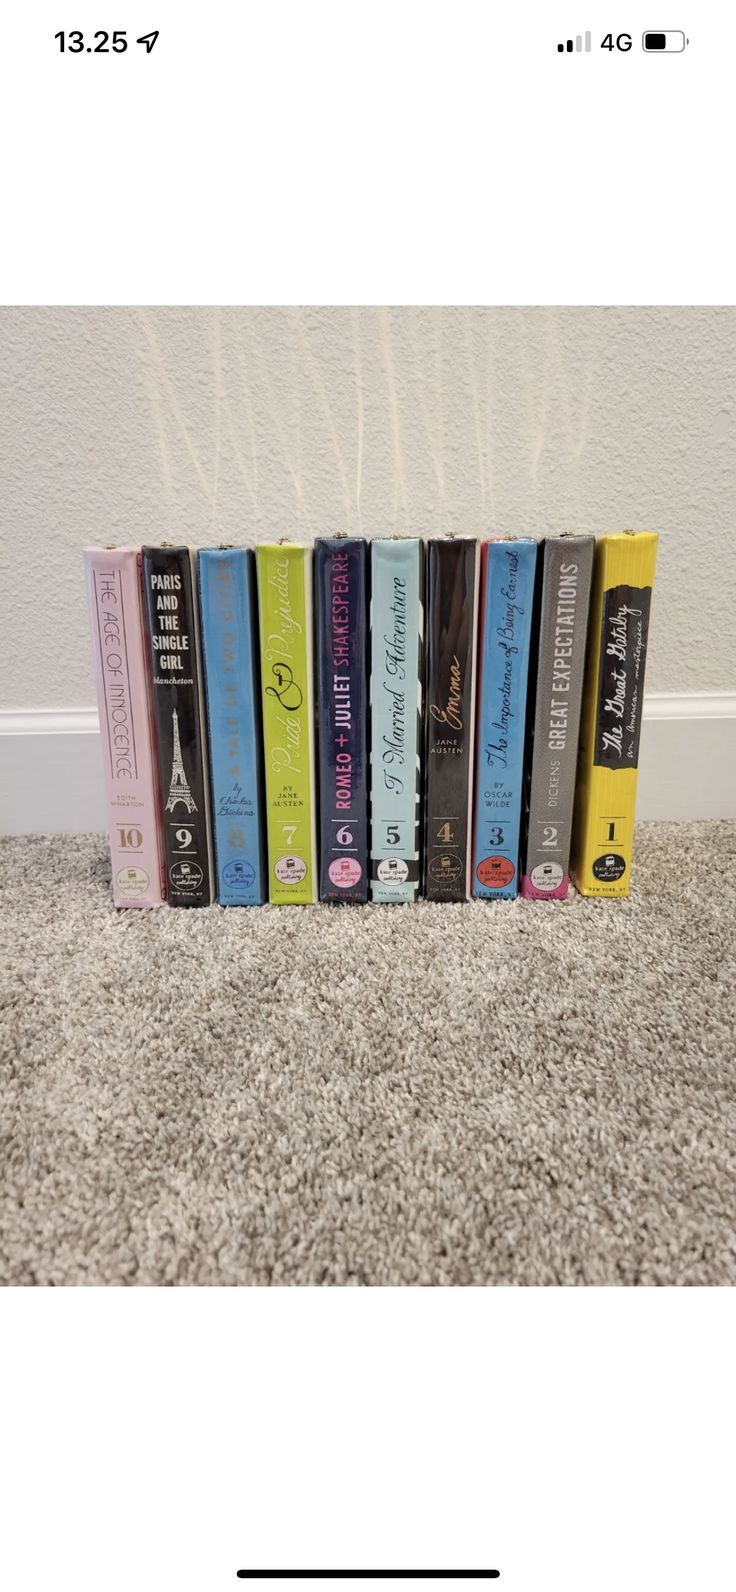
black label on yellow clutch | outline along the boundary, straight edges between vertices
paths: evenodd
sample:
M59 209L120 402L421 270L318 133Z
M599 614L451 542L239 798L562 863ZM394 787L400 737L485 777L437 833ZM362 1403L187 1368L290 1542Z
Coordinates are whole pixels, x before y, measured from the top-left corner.
M643 691L652 587L640 588L620 585L606 591L604 597L594 763L612 769L637 767L643 704Z

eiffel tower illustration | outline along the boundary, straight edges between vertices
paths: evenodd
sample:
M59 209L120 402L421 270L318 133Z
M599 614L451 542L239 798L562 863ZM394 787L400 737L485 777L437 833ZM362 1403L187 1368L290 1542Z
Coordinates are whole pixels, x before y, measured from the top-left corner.
M186 807L188 812L197 811L196 805L189 789L186 778L183 763L180 743L177 712L174 708L172 712L173 732L173 758L169 794L165 810L172 813L177 802L182 802Z

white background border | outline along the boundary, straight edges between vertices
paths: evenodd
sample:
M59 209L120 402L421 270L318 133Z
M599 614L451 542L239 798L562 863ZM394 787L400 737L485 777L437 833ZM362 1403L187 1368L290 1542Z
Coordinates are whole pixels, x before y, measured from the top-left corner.
M246 5L235 0L136 0L111 15L108 0L39 0L5 10L0 51L0 129L4 158L0 298L23 303L560 303L727 303L733 301L731 166L736 19L734 8L708 0L667 17L686 29L691 42L682 54L656 58L641 49L642 31L652 26L652 0L627 0L626 7L590 0L586 10L535 0L514 8L479 0L374 0L370 7L337 0L280 0ZM124 26L130 39L157 26L161 35L151 55L132 43L124 55L59 55L56 30ZM557 55L557 41L590 27L594 38L590 55ZM599 48L608 31L632 36L628 53Z
M732 159L736 12L702 0L689 16L595 5L578 14L534 0L521 9L461 0L375 0L371 7L275 0L271 4L146 0L111 15L99 0L6 7L0 52L0 133L4 155L0 299L7 303L732 303ZM501 1592L650 1592L661 1587L729 1592L733 1585L734 1300L731 1290L291 1292L6 1290L3 1303L2 1572L12 1592L235 1588L235 1567L261 1559L417 1560L498 1563ZM664 21L686 27L692 42L682 57L557 56L555 40L582 29L640 31ZM156 54L60 59L52 38L58 28L124 25L132 32L162 29Z
M592 1289L464 1290L13 1290L3 1302L5 1385L2 1445L3 1583L17 1592L56 1587L81 1591L235 1592L240 1566L487 1565L500 1569L499 1592L691 1592L730 1592L733 1585L733 1436L736 1414L731 1366L736 1312L732 1290Z

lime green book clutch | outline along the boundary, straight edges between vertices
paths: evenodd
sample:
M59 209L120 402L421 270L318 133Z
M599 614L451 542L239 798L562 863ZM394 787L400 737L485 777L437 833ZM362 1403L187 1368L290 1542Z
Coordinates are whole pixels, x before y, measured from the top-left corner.
M261 679L267 826L269 899L272 904L310 904L318 899L316 835L312 591L312 546L289 543L264 544L256 548L260 633Z

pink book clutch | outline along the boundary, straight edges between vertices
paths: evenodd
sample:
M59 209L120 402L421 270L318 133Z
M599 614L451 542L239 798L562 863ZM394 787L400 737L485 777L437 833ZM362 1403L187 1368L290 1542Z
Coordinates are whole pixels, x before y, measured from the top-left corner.
M114 903L119 907L155 907L163 904L163 867L157 793L151 741L151 725L145 666L138 549L127 547L114 549L88 548L84 554L106 785Z

